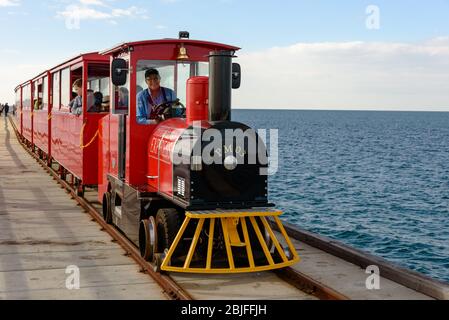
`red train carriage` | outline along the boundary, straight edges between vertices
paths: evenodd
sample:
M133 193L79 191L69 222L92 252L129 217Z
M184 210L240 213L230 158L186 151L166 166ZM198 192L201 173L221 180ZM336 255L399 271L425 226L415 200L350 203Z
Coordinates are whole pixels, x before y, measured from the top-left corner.
M21 85L22 97L22 113L21 111L22 119L22 135L26 140L27 143L30 147L33 143L33 123L32 118L33 114L32 101L33 100L32 93L31 85L33 84L29 81Z
M63 177L67 171L75 176L79 194L83 193L84 185L98 185L98 155L99 135L98 128L99 120L109 113L109 59L103 55L96 53L90 53L78 56L54 68L49 71L52 85L52 108L49 119L51 134L51 157L60 164ZM72 114L70 104L73 98L72 84L78 79L82 79L82 111L80 115ZM101 101L96 98L98 93Z
M20 135L22 136L22 88L23 87L19 86L15 88L15 101L16 111L14 115L13 114L13 119L16 127Z
M296 263L299 258L279 219L280 212L269 203L267 179L260 171L268 166L258 155L266 156L266 146L256 134L247 134L250 130L246 125L231 121L231 89L240 87L240 66L232 63L233 54L240 48L223 44L188 39L182 32L180 38L126 43L100 53L83 54L63 63L16 88L16 102L20 116L16 121L21 123L21 133L31 147L36 147L42 156L59 163L62 177L69 171L75 179L78 193L82 195L85 185L98 186L99 199L103 204L103 214L106 221L114 224L138 246L143 257L153 263L156 269L168 271L205 273L250 272L282 268ZM148 69L157 69L162 78L161 85L172 90L178 99L164 102L158 106L160 122L142 125L137 116L137 95L148 90L145 74ZM201 139L213 132L219 138L225 136L228 130L245 133L243 140L235 137L216 146L212 140ZM83 87L78 89L82 103L81 112L74 113L72 83L80 79ZM279 240L273 231L273 223L281 233ZM214 162L205 161L208 154L213 156Z
M227 129L249 130L247 126L231 121L231 82L236 89L240 83L239 66L232 63L233 54L240 48L222 44L180 38L126 43L102 53L111 56L112 103L110 116L101 119L101 130L99 198L103 203L103 213L106 221L115 224L140 248L143 257L154 263L155 267L167 271L212 273L260 271L284 267L296 263L299 259L278 217L282 213L272 209L267 197L267 179L259 173L264 166L261 162L236 164L239 151L247 161L251 153L247 143L259 144L266 154L265 146L256 135L252 141L240 144L235 139L219 153L221 163L207 164L193 153L196 145L202 151L209 146L197 137L213 130L224 135ZM162 86L174 90L179 100L160 105L171 113L176 108L186 105L186 117L175 117L156 124L140 124L137 120L137 93L148 88L145 81L145 72L151 68L158 70L162 77ZM282 234L282 244L276 237L267 218L272 216ZM176 150L180 150L189 164L180 164L173 161ZM129 95L126 104L121 103L124 91ZM194 120L199 122L196 129L192 126Z
M32 104L33 138L33 143L42 159L45 155L48 159L51 154L51 145L50 141L51 133L51 121L50 116L51 112L50 97L50 73L47 71L32 80L33 100Z

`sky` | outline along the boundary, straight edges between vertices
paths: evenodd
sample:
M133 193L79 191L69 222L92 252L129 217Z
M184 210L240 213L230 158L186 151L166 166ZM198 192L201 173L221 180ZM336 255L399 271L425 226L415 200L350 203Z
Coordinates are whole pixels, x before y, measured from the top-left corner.
M2 73L0 84L0 102L13 102L15 86L79 53L102 50L124 41L164 38L176 38L179 30L189 30L192 39L207 40L235 45L242 48L236 60L242 67L242 87L232 93L234 108L397 110L449 111L449 0L372 0L368 1L356 0L337 1L333 0L157 0L42 0L0 0L0 69Z

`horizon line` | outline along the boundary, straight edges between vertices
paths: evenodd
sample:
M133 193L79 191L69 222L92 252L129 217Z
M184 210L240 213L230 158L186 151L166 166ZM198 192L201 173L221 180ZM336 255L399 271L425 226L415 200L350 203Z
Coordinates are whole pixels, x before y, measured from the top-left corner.
M396 110L380 109L323 109L318 109L296 108L275 108L277 109L269 108L244 108L234 107L231 109L236 110L261 111L259 110L268 111L345 111L368 112L424 112L443 113L447 113L449 112L449 107L447 107L448 110L400 110L394 109Z

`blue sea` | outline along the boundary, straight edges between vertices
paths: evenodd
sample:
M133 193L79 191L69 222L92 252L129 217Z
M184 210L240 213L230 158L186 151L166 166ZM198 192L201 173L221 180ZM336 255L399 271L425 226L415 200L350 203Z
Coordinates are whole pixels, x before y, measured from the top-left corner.
M449 113L413 112L304 111L233 110L233 120L245 123L256 129L279 129L279 171L269 179L270 200L285 212L284 219L302 228L324 235L437 279L449 282Z

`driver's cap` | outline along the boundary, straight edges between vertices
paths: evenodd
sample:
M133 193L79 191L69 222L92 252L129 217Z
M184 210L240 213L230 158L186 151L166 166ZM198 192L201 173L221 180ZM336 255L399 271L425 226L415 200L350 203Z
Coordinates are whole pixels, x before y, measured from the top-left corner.
M160 75L158 70L153 68L149 68L151 69L146 70L145 75L145 79L149 78L152 75L157 75L160 79Z

